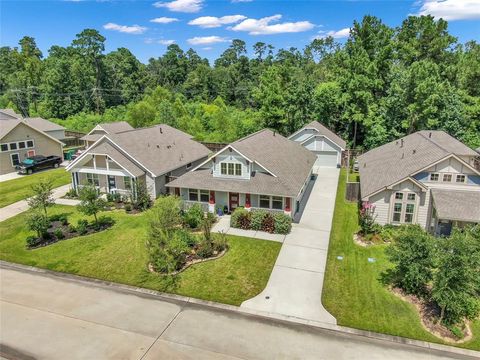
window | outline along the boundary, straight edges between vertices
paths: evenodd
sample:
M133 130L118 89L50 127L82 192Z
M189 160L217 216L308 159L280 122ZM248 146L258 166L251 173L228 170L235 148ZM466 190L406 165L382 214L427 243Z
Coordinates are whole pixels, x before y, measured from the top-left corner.
M18 143L19 149L23 149L27 146L26 145L25 141L21 141Z
M94 186L99 186L99 179L98 174L87 173L86 175L87 179L87 183Z
M192 163L188 163L186 166L186 169L188 169L192 167Z
M0 149L3 153L4 152L8 151L8 144L2 144L0 145Z
M234 164L232 163L228 163L228 175L234 175Z
M400 200L404 199L403 198L403 193L399 192L395 193L395 199Z
M277 209L282 210L283 208L283 199L282 197L272 196L272 207L273 209Z
M200 190L200 201L203 202L209 202L209 191L207 190Z
M437 173L431 173L430 176L430 181L438 181L439 179L439 174Z
M17 143L11 143L9 144L10 150L17 150Z
M189 189L189 200L192 201L198 201L198 193L197 189Z
M131 178L129 177L125 177L123 178L124 180L124 186L125 190L131 190L132 186L131 182Z
M240 164L235 164L235 175L237 176L241 176L242 174L242 165Z
M415 201L416 195L413 193L408 193L407 198L408 201Z
M405 223L411 223L413 222L413 218L415 205L413 204L406 204L405 215Z
M219 164L221 165L221 174L223 175L227 175L227 163L223 163Z
M259 198L259 207L262 208L270 208L270 196L264 195L260 195Z
M27 143L27 147L30 148L34 147L34 141L32 140L28 140Z
M398 223L400 222L401 218L402 207L402 203L395 203L394 206L393 218L393 222Z
M442 181L445 182L451 182L452 180L452 175L450 174L443 174Z
M459 183L465 183L466 179L466 176L462 174L458 174L460 175L456 175L456 182Z
M10 154L12 166L15 166L20 164L20 159L19 154L15 153L14 154Z

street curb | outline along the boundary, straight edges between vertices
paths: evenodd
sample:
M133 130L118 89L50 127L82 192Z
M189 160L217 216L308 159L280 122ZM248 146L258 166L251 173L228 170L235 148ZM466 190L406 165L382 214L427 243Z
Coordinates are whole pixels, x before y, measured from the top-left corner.
M260 318L264 320L275 320L290 325L302 325L319 329L340 333L344 335L351 335L403 345L408 345L433 352L437 352L446 355L458 355L475 359L480 358L480 352L473 350L458 348L450 346L379 333L336 325L307 320L293 317L246 309L237 306L219 303L180 295L165 293L153 290L117 283L44 269L35 267L18 264L0 260L0 268L15 270L26 272L38 273L86 285L91 285L133 295L146 296L178 303L199 305Z

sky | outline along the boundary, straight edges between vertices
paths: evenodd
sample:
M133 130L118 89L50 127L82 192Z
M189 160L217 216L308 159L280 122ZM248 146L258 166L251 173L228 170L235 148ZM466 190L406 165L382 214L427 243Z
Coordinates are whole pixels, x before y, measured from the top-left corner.
M211 60L217 58L229 45L232 39L243 39L250 51L254 43L260 41L274 45L276 49L294 47L301 49L316 37L333 36L340 42L345 41L354 20L360 21L364 15L375 15L390 27L399 26L408 15L427 14L449 20L449 31L462 42L473 40L480 41L480 0L340 0L287 1L283 0L164 0L157 1L137 0L52 0L48 1L0 0L0 46L17 46L19 39L26 35L33 36L45 56L52 45L68 46L78 33L87 28L96 28L106 37L106 52L125 46L143 62L147 62L149 58L161 56L169 44L176 43L185 50L191 47L202 56Z

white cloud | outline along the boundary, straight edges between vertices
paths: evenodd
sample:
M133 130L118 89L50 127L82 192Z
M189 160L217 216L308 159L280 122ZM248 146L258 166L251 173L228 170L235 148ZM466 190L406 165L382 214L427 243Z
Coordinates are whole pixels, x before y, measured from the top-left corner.
M214 49L211 47L203 47L202 50L208 51Z
M343 29L335 31L336 30L324 31L319 31L319 35L318 35L313 38L325 38L330 36L336 39L349 37L350 33L350 28L343 28Z
M114 24L116 23L108 23L104 25L103 24L103 28L107 30L119 31L119 32L131 34L140 34L144 33L147 29L147 28L142 26L136 25L129 26Z
M157 18L151 19L150 22L164 24L166 24L178 21L180 20L176 18L164 17L159 17Z
M236 23L242 20L246 19L246 16L240 15L228 15L230 16L217 17L209 16L205 16L197 18L187 23L190 25L196 25L202 28L214 28L219 27L223 25Z
M235 31L245 31L252 35L271 34L290 33L294 33L306 31L311 29L315 26L308 21L288 22L272 24L270 23L279 21L282 17L282 15L279 14L268 17L266 17L259 19L246 19L234 26L228 29Z
M203 37L194 37L187 40L188 43L192 45L208 45L212 44L217 43L229 42L229 40L223 37L215 36L207 36Z
M175 43L175 40L167 39L169 40L165 39L162 39L158 40L158 43L162 45L167 45L165 46L171 45Z
M201 10L203 6L203 0L174 0L169 2L162 2L160 1L153 4L156 7L163 7L169 10L174 12L193 13L197 12Z
M417 15L431 15L437 18L442 18L450 21L455 20L476 19L480 18L480 0L423 0L422 5Z

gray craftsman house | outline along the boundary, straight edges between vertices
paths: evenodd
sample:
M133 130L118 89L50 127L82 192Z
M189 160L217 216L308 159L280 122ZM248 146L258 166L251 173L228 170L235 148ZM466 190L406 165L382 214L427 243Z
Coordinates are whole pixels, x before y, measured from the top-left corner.
M72 186L76 189L86 184L95 185L102 193L110 193L131 194L135 181L145 183L152 199L167 192L165 185L169 177L181 175L206 160L210 152L205 146L193 140L191 136L167 125L158 125L146 128L127 130L112 134L104 134L66 168L72 175Z
M118 121L120 122L102 123L97 125L87 134L80 139L84 141L86 149L87 148L92 145L104 135L110 135L126 131L132 130L134 129L128 122L124 121Z
M315 166L329 167L341 167L342 155L346 148L346 142L336 134L317 121L313 121L302 128L290 136L289 139L297 142L315 154L317 158L316 161Z
M425 229L437 235L449 235L453 226L461 227L467 224L480 222L480 172L478 166L478 153L443 131L419 131L398 140L385 144L366 153L359 157L359 165L362 201L367 201L374 205L374 215L378 224L419 224Z
M219 208L231 211L238 207L249 209L261 208L266 210L283 212L293 217L299 210L304 197L305 190L311 178L313 166L317 157L298 143L289 140L275 132L265 129L234 142L230 144L187 173L167 184L173 194L181 197L187 205L197 203L201 204L205 211L213 212Z

